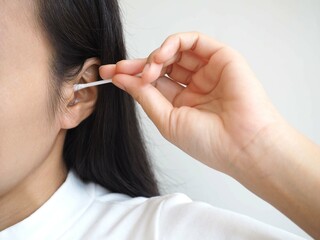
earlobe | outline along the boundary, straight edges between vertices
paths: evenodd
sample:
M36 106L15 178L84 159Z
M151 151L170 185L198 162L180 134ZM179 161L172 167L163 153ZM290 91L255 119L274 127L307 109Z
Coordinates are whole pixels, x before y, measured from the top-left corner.
M65 106L67 110L62 114L61 127L65 129L70 129L76 127L84 120L91 115L95 108L97 97L98 92L96 87L85 88L75 92L73 90L73 83L87 83L97 81L99 76L99 72L100 60L97 58L91 58L87 59L77 77L73 80L71 85L68 83L68 92L72 94L66 99L72 99L67 101ZM72 91L69 89L72 88Z

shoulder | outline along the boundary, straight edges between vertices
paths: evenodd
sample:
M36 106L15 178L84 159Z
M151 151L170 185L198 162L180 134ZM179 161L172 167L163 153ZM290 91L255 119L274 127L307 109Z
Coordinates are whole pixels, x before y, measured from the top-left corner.
M101 186L94 184L94 191L92 191L91 202L75 223L71 226L63 239L81 239L85 238L94 239L99 239L103 238L112 239L164 239L168 240L173 239L182 239L184 240L193 239L301 239L289 233L257 221L248 217L229 211L217 208L207 203L199 201L194 201L184 193L173 193L149 198L143 197L131 197L125 194L111 192Z
M133 240L138 239L158 239L159 230L159 217L161 213L163 203L177 194L168 194L149 198L141 196L142 197L131 197L125 194L112 192L95 183L91 182L86 184L79 183L81 187L88 197L90 203L78 210L77 217L72 220L63 235L61 239L99 239L103 238L120 240L121 239L129 239Z
M302 239L291 234L248 217L229 211L214 207L207 203L199 201L194 201L189 197L183 193L173 193L149 198L141 197L132 198L124 194L112 193L99 196L94 203L92 211L96 211L95 229L103 229L103 234L111 239L181 239L185 240L192 239L293 239ZM96 226L102 225L100 228ZM113 227L108 230L111 225Z

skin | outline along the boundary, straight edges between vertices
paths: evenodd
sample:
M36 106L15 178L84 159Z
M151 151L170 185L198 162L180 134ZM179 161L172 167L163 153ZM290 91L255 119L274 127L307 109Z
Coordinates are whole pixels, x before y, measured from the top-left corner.
M319 197L318 190L320 186L320 151L318 146L287 124L274 108L246 62L236 51L202 34L196 33L181 33L168 38L162 46L145 59L123 61L115 65L102 66L99 73L105 78L113 77L114 84L130 93L141 105L165 138L195 158L213 168L229 174L253 192L272 204L289 217L316 239L320 238L318 217L320 213ZM97 99L97 88L88 88L74 94L72 90L72 83L96 81L99 62L95 57L86 61L80 73L69 83L63 86L65 101L61 101L61 111L57 112L54 118L48 118L50 58L52 51L49 43L44 37L43 30L38 26L31 0L0 0L1 7L0 18L0 97L1 101L0 136L0 230L6 229L29 216L48 200L65 180L67 172L62 158L62 151L66 130L77 126L92 113ZM76 105L68 106L75 98L80 99ZM143 71L142 78L133 76ZM166 71L171 78L163 77ZM183 87L176 82L184 83L187 87Z
M67 175L66 167L63 161L62 152L66 131L77 126L92 113L97 99L97 89L93 87L79 91L75 94L72 89L73 83L96 81L98 74L99 59L94 58L88 59L81 71L70 83L64 85L62 90L64 94L64 101L60 101L62 110L56 113L54 117L49 117L48 108L50 97L49 83L50 79L50 57L52 53L52 49L42 30L37 24L35 9L31 0L0 0L1 9L0 14L0 97L1 101L0 110L1 114L0 125L0 231L12 226L30 215L46 202L65 180ZM79 98L79 103L69 106L67 105L75 98Z
M100 74L104 79L112 78L115 85L131 94L142 107L164 137L191 156L212 168L230 175L250 190L277 208L290 218L298 225L316 239L320 239L320 221L316 221L320 215L320 148L288 124L273 106L261 85L243 57L235 50L203 34L195 32L175 34L167 38L161 46L144 59L124 60L114 65L107 65L100 67ZM142 73L141 77L135 75Z

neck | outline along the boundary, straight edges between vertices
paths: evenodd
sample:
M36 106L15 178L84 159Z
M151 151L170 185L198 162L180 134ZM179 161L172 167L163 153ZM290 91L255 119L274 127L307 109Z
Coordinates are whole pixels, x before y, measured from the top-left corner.
M62 150L63 142L60 135L60 141L58 136L57 140L48 157L48 158L43 161L42 164L35 169L17 185L6 194L0 197L0 231L1 231L21 221L29 216L39 208L53 195L66 179L67 175L67 170L62 157Z

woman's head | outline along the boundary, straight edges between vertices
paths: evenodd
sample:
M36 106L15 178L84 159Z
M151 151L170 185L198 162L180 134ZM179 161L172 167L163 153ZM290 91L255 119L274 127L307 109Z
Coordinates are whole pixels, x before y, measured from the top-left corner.
M0 108L1 115L0 122L0 196L8 191L46 161L64 161L68 169L73 168L82 179L96 182L113 191L125 193L134 196L151 196L159 194L156 183L140 132L133 100L128 94L110 84L84 89L76 93L71 90L74 83L95 81L99 80L98 67L102 64L114 63L126 57L119 11L117 0L2 0L1 4L0 23L0 97L2 101ZM79 99L78 103L72 104L75 98Z

